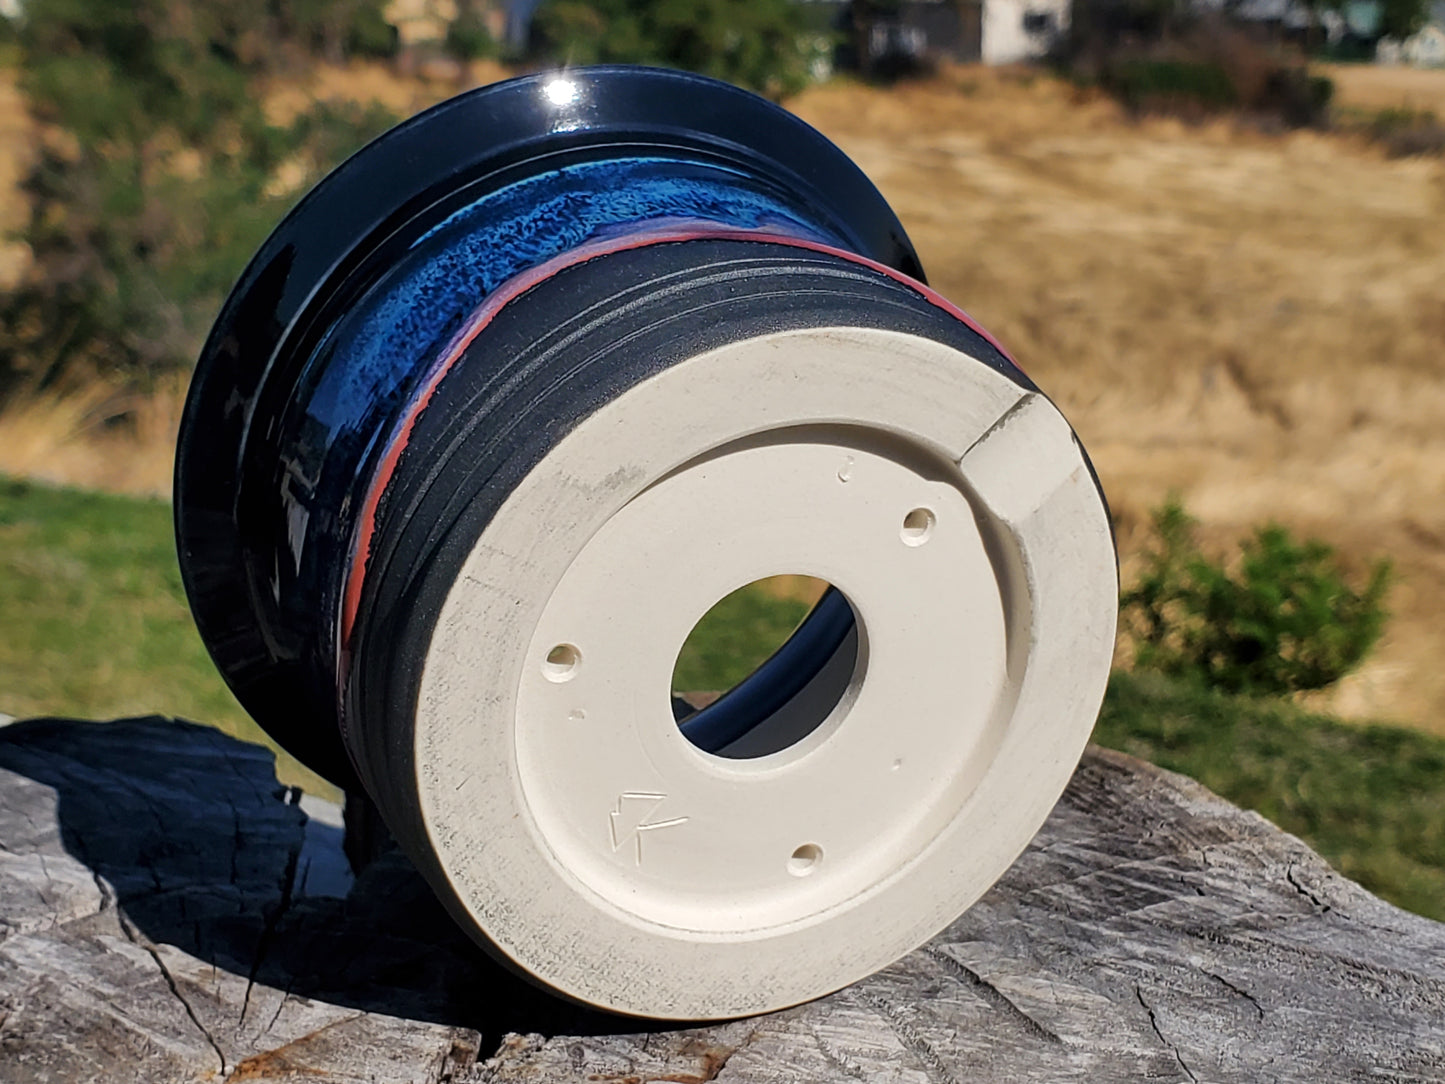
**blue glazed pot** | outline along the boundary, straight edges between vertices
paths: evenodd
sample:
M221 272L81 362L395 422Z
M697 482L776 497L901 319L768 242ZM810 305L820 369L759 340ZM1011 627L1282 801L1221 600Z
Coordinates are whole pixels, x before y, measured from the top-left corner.
M181 428L175 482L175 516L182 575L203 639L236 697L272 737L310 767L344 786L357 781L344 742L344 692L355 614L347 599L349 576L364 554L369 494L433 374L484 303L550 266L665 239L732 236L788 240L865 259L921 281L923 272L902 227L872 185L836 147L796 118L758 97L714 81L673 71L610 67L529 76L474 91L436 106L380 137L333 172L288 215L246 269L219 317L197 365ZM783 699L830 655L851 623L845 603L831 596L786 656L749 688L749 698ZM711 712L715 743L736 730L744 691Z
M201 355L182 422L174 502L181 570L202 637L239 700L277 742L319 773L366 796L459 924L500 960L562 996L635 1015L712 1020L774 1009L835 990L921 944L989 887L1043 822L1086 742L1106 681L1116 620L1117 574L1104 497L1070 426L989 335L929 287L898 221L865 177L824 137L766 100L697 76L648 69L598 68L530 76L460 96L388 132L329 175L277 228L235 287ZM786 644L729 693L697 713L668 695L667 679L686 628L710 602L761 576L792 572L835 583Z

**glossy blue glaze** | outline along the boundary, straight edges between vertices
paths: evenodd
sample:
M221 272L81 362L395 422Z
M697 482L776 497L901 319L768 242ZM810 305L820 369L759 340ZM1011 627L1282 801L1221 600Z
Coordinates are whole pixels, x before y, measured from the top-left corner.
M752 95L698 76L646 69L598 68L526 77L459 96L397 127L342 165L298 205L262 248L232 293L199 360L182 426L177 459L176 523L182 573L202 637L239 700L275 738L313 768L344 783L352 776L338 731L337 661L340 602L361 508L382 456L428 373L487 296L519 275L591 243L665 225L763 232L827 244L921 277L912 247L883 199L842 153L796 118Z
M805 212L737 171L685 159L648 157L580 163L530 177L481 196L425 232L330 330L303 367L280 425L274 490L280 502L274 521L286 534L265 549L279 558L251 570L278 605L271 635L301 641L321 637L331 655L338 649L336 621L317 618L336 613L355 538L356 520L368 483L406 405L470 316L491 292L517 275L587 243L672 222L774 232L836 245L842 241Z
M305 382L298 386L309 416L328 428L345 427L358 410L388 399L413 378L419 360L444 347L468 315L493 290L516 275L588 242L666 219L711 223L741 229L770 229L835 245L844 243L825 226L736 171L684 160L652 157L582 163L530 177L483 196L447 217L412 244L403 263L368 295L364 309L334 329L309 371L320 374L309 391ZM345 356L345 364L329 364L333 355Z

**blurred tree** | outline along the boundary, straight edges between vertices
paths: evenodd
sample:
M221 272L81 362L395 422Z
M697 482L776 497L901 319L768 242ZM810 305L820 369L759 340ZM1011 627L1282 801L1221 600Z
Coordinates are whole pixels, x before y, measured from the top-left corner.
M261 106L258 77L299 63L314 52L345 55L351 34L369 12L379 18L379 0L277 0L253 5L217 0L29 0L19 30L22 86L42 127L41 147L26 184L33 208L23 237L33 252L32 272L13 294L0 299L0 396L20 385L50 387L67 375L114 374L139 382L190 364L221 299L292 193L276 179L283 161L314 172L317 146L354 145L388 119L366 111L328 110L285 129L269 122Z
M1341 13L1345 6L1345 0L1299 0L1308 14L1309 20L1305 35L1304 45L1307 52L1312 54L1318 50L1322 43L1322 16L1327 12Z
M484 0L457 0L455 17L448 26L445 43L448 52L460 60L494 58L500 54L501 46L492 33L486 19L486 5Z
M875 50L872 38L878 22L898 16L902 0L850 0L848 7L848 39L849 59L853 67L866 78L874 75Z
M535 50L549 59L568 64L618 62L651 64L695 71L779 98L800 90L809 82L811 67L819 56L826 56L831 44L810 28L800 4L787 0L547 0L537 11L531 24Z
M1381 0L1381 18L1378 30L1381 36L1401 41L1411 37L1424 27L1429 17L1429 0Z

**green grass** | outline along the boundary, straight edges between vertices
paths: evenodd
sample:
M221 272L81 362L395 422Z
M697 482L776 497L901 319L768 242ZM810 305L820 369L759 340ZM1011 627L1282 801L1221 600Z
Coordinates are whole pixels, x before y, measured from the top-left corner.
M1445 740L1399 727L1348 724L1301 710L1286 702L1229 695L1165 680L1155 674L1114 674L1094 736L1095 741L1190 776L1236 804L1254 810L1311 845L1341 872L1397 905L1445 921Z
M678 692L726 691L744 678L786 641L809 611L810 605L796 598L779 598L751 584L728 594L705 614L684 643L675 666L671 687Z
M0 712L18 717L45 715L100 719L157 713L205 722L245 740L262 741L264 737L230 693L206 654L185 602L173 542L170 506L163 502L51 488L0 477ZM277 758L280 780L330 795L335 790L284 753Z
M246 740L266 740L227 692L198 639L183 597L172 542L168 504L50 488L0 479L0 713L96 718L155 712L207 722ZM1445 740L1396 727L1351 725L1302 711L1283 701L1224 695L1149 674L1115 674L1094 737L1101 743L1194 777L1221 795L1302 837L1344 873L1385 898L1422 914L1445 920ZM731 594L705 617L677 664L675 686L690 690L728 689L792 631L807 609L804 603L756 589ZM281 780L330 793L321 781L284 754L277 762Z

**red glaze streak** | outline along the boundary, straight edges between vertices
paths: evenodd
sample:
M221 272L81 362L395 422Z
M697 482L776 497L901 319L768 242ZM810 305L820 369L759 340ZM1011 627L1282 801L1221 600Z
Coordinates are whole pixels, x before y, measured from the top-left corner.
M519 274L489 293L440 363L435 365L422 388L405 408L400 427L389 444L367 490L343 591L337 674L339 691L344 689L349 670L352 635L371 549L378 503L389 484L419 418L429 404L441 382L476 337L508 303L526 291L566 269L598 257L659 244L698 240L735 240L785 245L830 255L873 269L913 289L935 306L967 325L1001 352L1013 365L1018 364L1000 343L967 314L926 285L897 270L863 256L816 241L766 230L749 230L688 223L685 229L676 220L614 238L585 244Z

